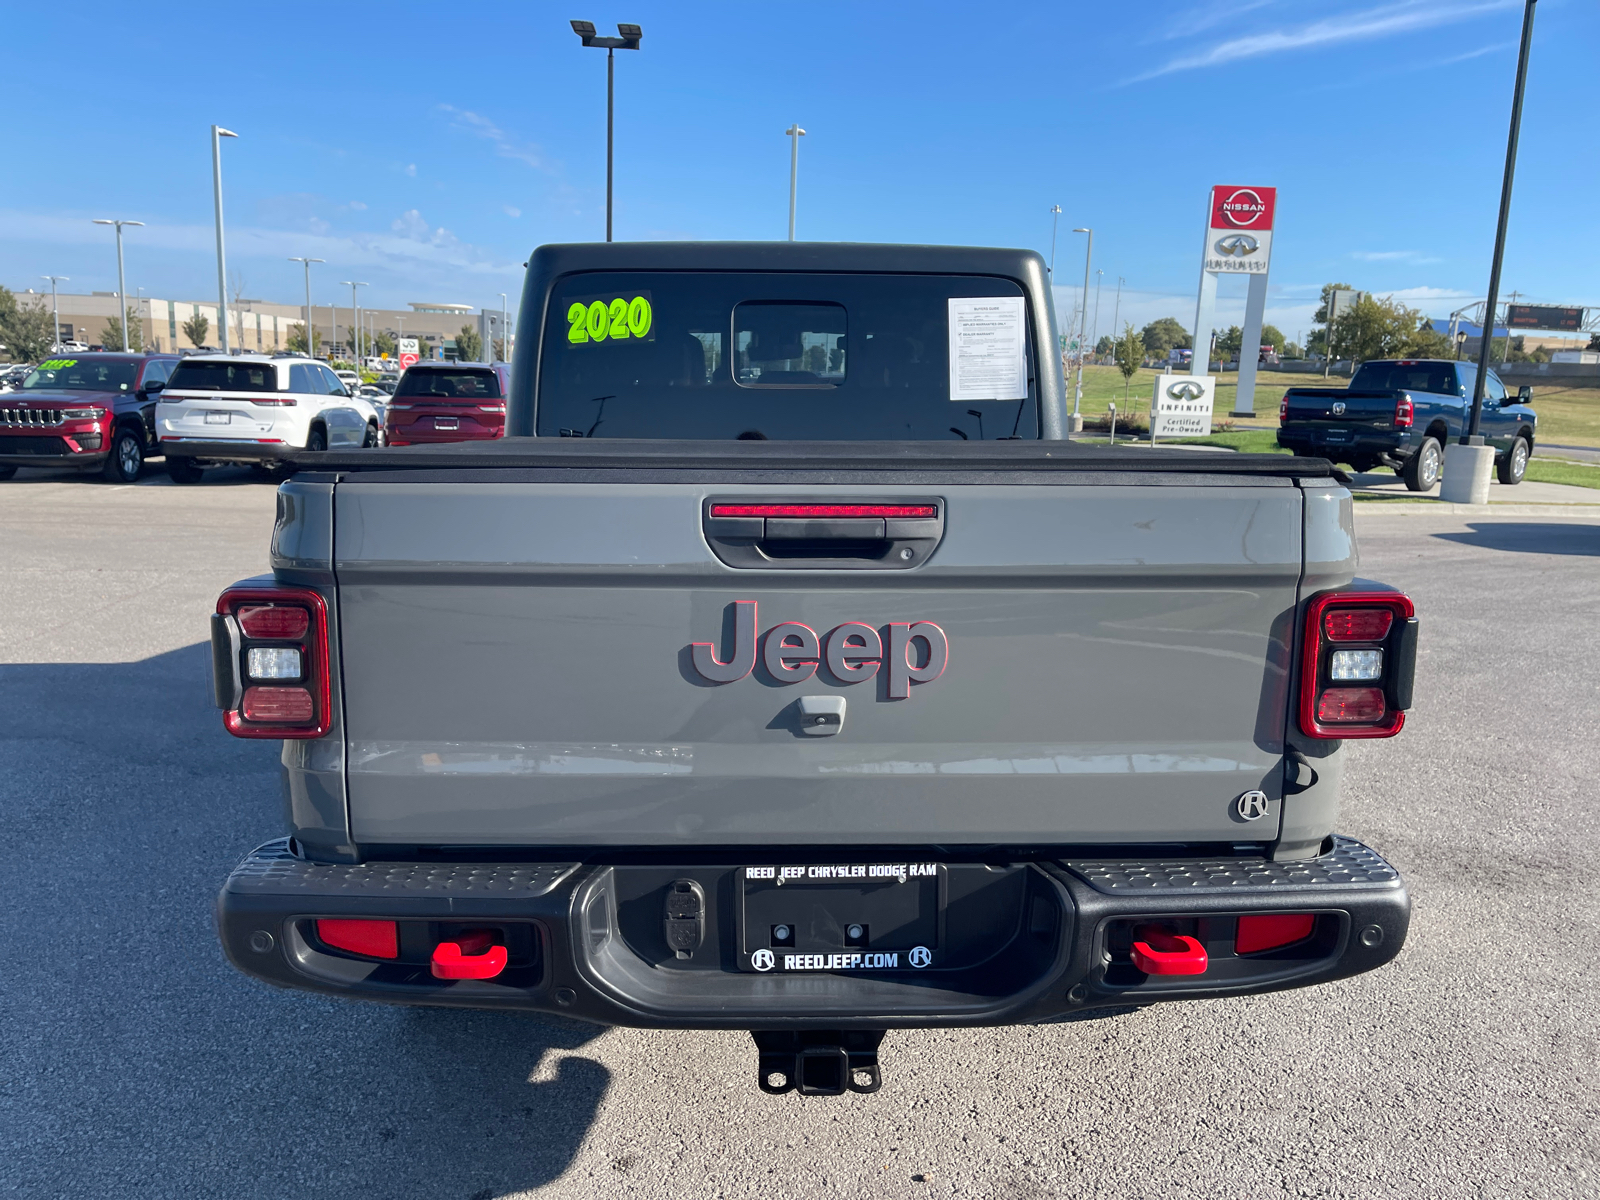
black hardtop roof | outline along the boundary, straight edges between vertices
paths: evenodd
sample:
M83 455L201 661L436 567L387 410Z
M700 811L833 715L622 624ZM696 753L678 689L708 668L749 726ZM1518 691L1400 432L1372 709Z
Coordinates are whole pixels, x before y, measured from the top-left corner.
M1044 277L1044 259L1034 250L961 246L834 242L737 241L674 241L549 244L536 248L528 263L531 273L554 276L579 271L660 270L687 271L775 271L952 274L987 274L1023 279Z
M476 361L456 361L420 360L406 369L407 371L416 370L448 370L471 369L490 370L497 366L509 369L511 364L506 362L496 363L491 363Z

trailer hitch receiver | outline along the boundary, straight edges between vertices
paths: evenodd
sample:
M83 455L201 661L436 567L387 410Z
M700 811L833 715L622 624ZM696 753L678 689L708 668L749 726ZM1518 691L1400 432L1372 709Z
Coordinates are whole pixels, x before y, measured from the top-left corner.
M774 1095L796 1090L803 1095L841 1095L848 1091L870 1093L878 1091L882 1081L877 1051L886 1030L805 1030L801 1031L752 1031L759 1057L758 1083L762 1091Z

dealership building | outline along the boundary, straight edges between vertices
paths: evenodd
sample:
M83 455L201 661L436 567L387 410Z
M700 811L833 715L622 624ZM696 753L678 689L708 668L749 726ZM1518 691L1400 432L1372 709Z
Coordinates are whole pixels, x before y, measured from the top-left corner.
M395 338L417 338L424 358L454 358L457 334L465 324L477 331L486 348L501 337L501 313L459 303L412 302L406 310L362 309L359 317L364 339L377 331ZM213 348L221 344L217 301L177 301L139 295L129 300L130 320L142 328L143 344L147 350L171 352L196 348L183 330L195 316L205 317L208 327L201 344ZM266 353L286 349L291 330L305 322L305 307L246 298L228 303L231 348ZM103 342L108 321L120 314L116 292L59 293L56 298L62 341L98 345ZM335 353L351 353L355 318L350 305L312 305L312 323L320 348L331 347ZM47 310L51 304L51 294L30 289L16 292L19 303L34 303L41 295ZM515 322L511 317L513 347Z

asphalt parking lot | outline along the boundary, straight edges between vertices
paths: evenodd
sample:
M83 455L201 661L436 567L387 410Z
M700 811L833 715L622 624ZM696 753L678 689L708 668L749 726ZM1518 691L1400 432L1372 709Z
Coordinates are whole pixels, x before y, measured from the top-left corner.
M1360 513L1363 572L1407 589L1424 620L1416 710L1398 740L1353 745L1344 829L1378 847L1407 874L1416 907L1409 945L1389 969L1315 990L1194 1005L1171 1005L1046 1027L890 1034L883 1047L885 1088L875 1096L767 1097L754 1087L754 1053L745 1035L607 1030L551 1019L358 1005L268 989L226 966L211 928L214 891L244 851L281 831L275 745L227 738L207 695L206 615L223 585L264 569L274 490L239 470L181 489L156 472L130 488L27 471L0 487L0 802L5 821L0 1120L5 1189L24 1195L440 1197L477 1200L529 1192L565 1197L1593 1196L1600 1192L1600 975L1592 966L1600 919L1591 863L1600 833L1594 766L1600 703L1600 521Z

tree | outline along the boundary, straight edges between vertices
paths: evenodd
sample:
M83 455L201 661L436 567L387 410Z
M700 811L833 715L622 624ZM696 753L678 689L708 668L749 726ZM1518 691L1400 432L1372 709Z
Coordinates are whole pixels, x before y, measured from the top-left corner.
M377 356L387 355L394 356L397 352L395 339L388 333L384 331L379 331L369 336L366 342L368 355Z
M1128 391L1131 381L1142 365L1145 349L1143 341L1139 333L1132 327L1131 323L1127 323L1121 338L1116 345L1115 350L1118 368L1125 381L1125 408L1128 402Z
M1103 357L1108 356L1114 353L1116 342L1110 335L1102 335L1094 349L1095 356Z
M120 317L115 316L108 318L101 332L100 341L108 350L117 351L122 349L122 322ZM143 352L142 335L142 320L135 315L130 318L128 329L128 349L132 352Z
M204 345L210 329L210 323L209 318L197 311L194 315L183 323L180 327L193 346L199 347Z
M1226 331L1218 336L1216 344L1216 353L1220 362L1225 363L1238 360L1242 349L1243 339L1243 331L1238 325L1232 325Z
M233 348L237 350L246 349L245 326L245 316L243 295L246 285L242 272L230 270L230 289L233 294L233 313L237 329L237 340Z
M1450 357L1453 352L1448 336L1437 332L1424 314L1391 298L1380 299L1364 296L1335 319L1333 332L1336 351L1356 363L1384 358L1433 358Z
M1305 349L1298 344L1292 341L1285 342L1280 354L1282 358L1292 360L1299 360L1305 358Z
M1404 356L1410 358L1450 358L1454 356L1454 347L1448 334L1440 332L1434 328L1431 320L1425 317L1419 317L1416 328L1401 351Z
M1592 333L1587 349L1593 351L1600 351L1600 332Z
M305 326L301 323L293 323L288 328L286 339L286 347L290 352L309 353L314 356L320 348L323 340L319 331L312 329L312 344L308 352L306 341Z
M32 363L44 358L54 344L54 319L42 296L30 301L17 302L11 292L0 289L5 294L0 299L0 339L6 346L13 362Z
M480 361L483 350L482 339L472 325L464 324L458 332L455 340L458 361Z
M1171 348L1191 348L1192 340L1189 334L1175 318L1165 317L1147 324L1141 332L1141 341L1145 351L1154 356L1165 357Z
M1263 324L1261 332L1261 345L1266 346L1270 345L1281 357L1287 344L1285 337L1276 327L1270 324Z

